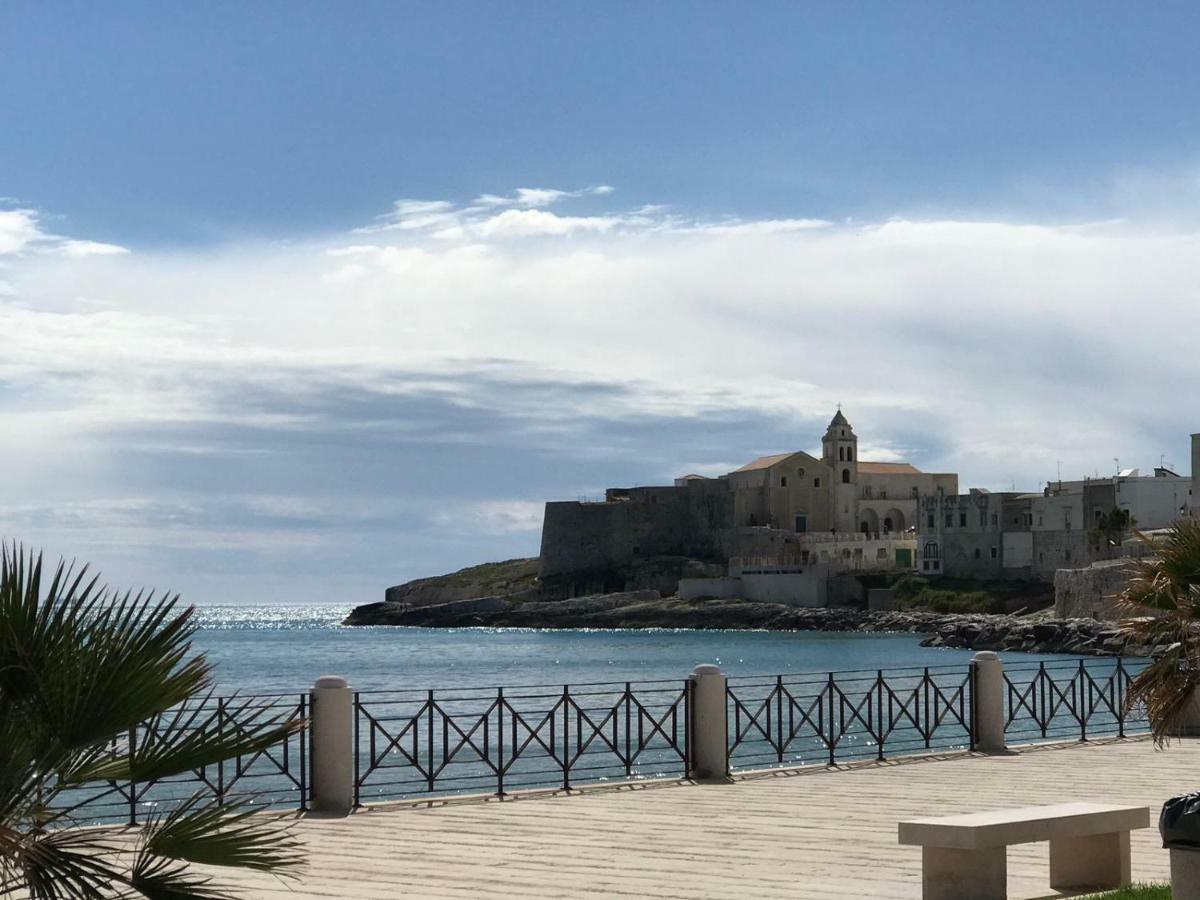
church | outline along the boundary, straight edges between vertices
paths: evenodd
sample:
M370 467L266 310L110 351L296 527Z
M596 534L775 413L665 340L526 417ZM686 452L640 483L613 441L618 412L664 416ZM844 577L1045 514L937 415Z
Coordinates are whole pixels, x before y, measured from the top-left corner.
M857 435L840 408L829 424L822 441L821 459L801 451L761 457L724 476L732 490L734 526L762 526L801 533L835 533L898 534L915 530L919 496L958 493L958 475L925 473L908 463L860 460Z
M819 543L828 554L832 535L860 542L860 535L894 540L915 537L920 496L958 493L958 475L925 473L906 462L878 462L859 459L858 436L840 408L824 433L820 458L803 451L766 455L720 477L682 476L671 485L607 488L603 502L553 501L546 503L542 535L539 576L545 584L557 578L572 591L619 589L630 582L628 573L651 560L671 557L726 563L732 558L804 554L806 543Z

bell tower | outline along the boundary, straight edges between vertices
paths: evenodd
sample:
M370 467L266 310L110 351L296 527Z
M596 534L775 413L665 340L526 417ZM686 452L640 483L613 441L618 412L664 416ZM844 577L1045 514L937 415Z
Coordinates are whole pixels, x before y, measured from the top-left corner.
M852 427L839 408L830 423L822 440L823 462L836 472L836 482L857 483L857 469L858 455L857 438ZM844 478L844 471L849 471L849 479Z
M831 421L822 440L822 460L833 472L833 501L832 518L836 532L849 533L856 531L858 495L858 443L852 427L841 410L840 406Z

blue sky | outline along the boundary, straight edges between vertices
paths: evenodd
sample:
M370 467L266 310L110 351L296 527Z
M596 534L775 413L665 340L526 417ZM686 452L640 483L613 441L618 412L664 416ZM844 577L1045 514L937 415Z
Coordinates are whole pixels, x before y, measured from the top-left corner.
M1062 467L1066 476L1167 460L1186 468L1188 431L1195 431L1200 269L1200 70L1193 64L1200 23L1189 4L753 4L264 4L8 3L0 18L0 466L20 474L0 491L0 534L92 560L116 582L169 586L196 600L375 600L387 584L488 559L536 553L542 499L599 495L607 485L661 482L685 471L723 472L762 452L811 448L840 400L872 455L961 473L964 485L1035 487Z
M971 210L1041 217L1087 217L1115 212L1115 201L1100 198L1115 170L1192 165L1198 132L1195 8L1187 4L837 4L757 3L748 11L727 3L411 3L17 3L0 10L4 52L0 59L0 114L10 127L0 149L6 192L60 214L97 239L145 244L214 241L247 234L281 237L353 227L378 212L382 199L408 196L467 197L508 185L613 183L630 196L666 198L695 212L840 218Z

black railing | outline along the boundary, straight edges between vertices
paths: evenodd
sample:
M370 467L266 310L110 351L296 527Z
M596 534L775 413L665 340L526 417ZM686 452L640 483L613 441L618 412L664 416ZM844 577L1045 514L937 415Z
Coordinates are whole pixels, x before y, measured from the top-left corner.
M688 758L689 683L683 680L435 691L358 692L355 696L355 804L445 792L489 792L502 796L511 788L558 787L568 789L577 783L687 774Z
M1128 662L1119 657L1006 664L1004 669L1005 689L1005 732L1010 743L1057 739L1078 739L1082 741L1105 736L1123 737L1130 732L1146 732L1148 727L1144 709L1128 707L1128 692L1130 679L1150 663L1143 660Z
M353 705L354 803L456 793L489 793L503 796L512 790L537 787L568 788L588 783L685 777L692 754L692 687L689 679L476 689L356 692ZM732 770L823 764L974 748L977 733L976 669L970 665L728 678L726 689L728 767ZM199 793L223 803L235 797L263 807L309 808L313 763L309 729L263 751L151 783L114 782L59 792L53 812L63 822L124 822L134 825ZM1128 708L1129 681L1147 662L1096 658L1008 664L1004 667L1005 734L1009 744L1124 736L1148 730L1143 710ZM111 748L118 754L163 738L165 731L192 730L215 734L237 726L248 703L264 717L309 719L313 711L309 693L209 699L191 708L187 716L168 716L123 735Z
M833 672L824 674L781 675L774 678L733 677L728 680L729 752L730 768L750 768L768 765L801 765L820 762L833 765L842 760L870 758L948 748L973 749L971 667L946 666L915 669Z
M161 780L134 783L114 781L59 791L50 812L56 822L95 823L124 822L131 826L145 822L149 816L165 811L198 794L223 804L234 799L257 806L307 809L310 796L311 751L308 730L294 732L284 741L252 755L240 756ZM309 693L210 698L168 713L155 722L133 728L111 743L111 752L123 754L163 739L167 730L217 734L239 727L247 711L256 721L297 719L308 720L312 708Z

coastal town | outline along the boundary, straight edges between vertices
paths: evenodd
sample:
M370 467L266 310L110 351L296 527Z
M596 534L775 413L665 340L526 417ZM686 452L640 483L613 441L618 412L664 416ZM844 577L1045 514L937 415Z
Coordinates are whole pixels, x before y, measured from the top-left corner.
M0 900L1200 900L1200 404L1200 126L1197 4L873 2L202 2L11 0L0 4L0 498Z
M1134 467L1110 475L1048 481L1039 490L995 492L977 488L961 491L957 473L928 473L907 462L862 460L854 427L839 407L822 436L820 456L800 451L762 456L718 478L684 474L669 485L609 488L603 501L547 501L539 555L389 588L384 602L360 606L347 618L347 624L514 625L553 627L683 627L911 631L927 634L930 645L1065 652L1146 654L1153 648L1130 646L1111 624L1120 617L1115 600L1129 578L1126 562L1151 555L1156 538L1178 520L1196 515L1194 479L1200 468L1200 435L1192 435L1192 475L1182 475L1161 464L1145 475ZM919 601L929 595L942 597L942 608Z

